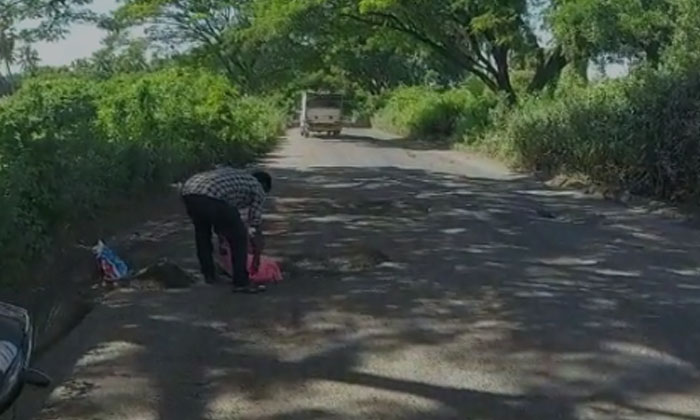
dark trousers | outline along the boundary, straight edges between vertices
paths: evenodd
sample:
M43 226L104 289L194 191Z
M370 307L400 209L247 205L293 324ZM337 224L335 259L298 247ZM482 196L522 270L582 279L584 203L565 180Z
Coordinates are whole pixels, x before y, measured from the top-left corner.
M183 197L187 212L194 225L197 252L201 271L207 281L215 280L215 269L213 257L212 236L212 230L227 239L231 247L230 254L232 261L233 278L234 286L249 286L249 275L247 269L247 252L248 240L246 227L242 220L238 209L223 201L200 195L187 195Z

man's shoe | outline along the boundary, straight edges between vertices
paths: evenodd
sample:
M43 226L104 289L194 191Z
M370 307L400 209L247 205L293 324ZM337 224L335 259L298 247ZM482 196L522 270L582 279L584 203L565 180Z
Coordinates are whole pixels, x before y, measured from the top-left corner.
M263 285L257 285L251 284L253 285L243 286L234 286L233 289L233 293L244 294L254 294L261 293L266 291L266 287Z

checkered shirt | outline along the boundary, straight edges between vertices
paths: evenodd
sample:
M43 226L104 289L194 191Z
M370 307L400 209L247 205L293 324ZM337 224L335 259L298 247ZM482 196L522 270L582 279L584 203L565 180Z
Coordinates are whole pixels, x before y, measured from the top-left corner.
M239 209L248 208L248 226L253 227L259 227L262 221L263 206L266 195L261 185L257 179L247 172L227 167L221 167L216 169L194 175L185 182L181 190L181 195L202 195L226 202Z

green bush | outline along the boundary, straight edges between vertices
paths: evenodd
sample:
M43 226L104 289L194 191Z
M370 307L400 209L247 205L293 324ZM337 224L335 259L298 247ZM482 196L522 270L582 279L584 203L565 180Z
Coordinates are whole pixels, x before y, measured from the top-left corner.
M119 78L100 83L70 76L54 76L26 81L17 93L3 102L0 111L0 269L6 276L27 262L48 244L55 229L67 223L90 215L110 198L176 180L193 170L217 162L242 163L268 150L273 145L281 127L281 115L273 105L259 99L242 97L221 77L207 73L172 69L157 73Z
M483 90L479 93L474 93L474 86L446 90L442 92L423 86L397 88L384 100L384 104L375 115L374 122L376 126L409 137L433 140L460 140L465 136L470 138L483 130L488 124L489 111L496 103L495 96Z
M604 82L587 88L572 88L564 95L553 98L527 98L517 108L494 117L494 127L479 141L492 149L513 157L519 165L525 168L553 174L566 173L584 174L594 182L667 199L681 199L698 196L700 189L700 77L697 72L680 74L645 71L624 79Z
M412 127L411 123L416 120L419 110L423 109L425 103L433 101L437 93L428 88L420 86L399 88L383 99L384 104L373 117L373 125L394 132L398 134L407 136L412 134Z

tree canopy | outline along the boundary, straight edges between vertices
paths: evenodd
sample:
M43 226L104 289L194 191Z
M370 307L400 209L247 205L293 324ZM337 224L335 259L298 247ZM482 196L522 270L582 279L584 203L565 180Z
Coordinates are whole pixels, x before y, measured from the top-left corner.
M663 50L670 42L673 34L676 11L672 2L665 0L555 0L550 14L551 26L556 38L561 44L569 57L586 58L594 58L604 56L645 60L654 66L659 64Z
M122 0L118 10L100 24L111 33L103 48L90 59L75 64L84 70L89 63L94 73L104 75L129 69L138 71L147 67L147 49L183 63L196 63L218 69L243 90L254 92L273 91L305 83L335 80L375 94L402 85L431 84L442 86L456 85L468 77L477 78L488 88L515 101L522 91L536 92L556 84L567 64L585 76L589 63L619 60L656 67L670 62L685 66L693 54L682 50L698 40L697 2L688 0L251 0ZM50 39L64 35L66 23L78 19L95 19L85 8L89 0L43 0L24 1L0 0L0 10L6 10L12 18L0 28L0 58L7 64L21 61L22 68L34 69L34 56L29 49L14 44L21 39ZM146 27L146 40L117 41L129 27ZM19 36L16 21L37 18L40 23Z
M548 49L538 45L537 39L528 21L528 2L524 0L442 0L438 1L424 0L328 0L303 0L295 2L288 2L277 0L260 0L259 10L263 10L256 23L264 28L274 28L278 32L286 27L293 27L296 20L314 16L315 23L307 27L320 26L325 27L325 32L342 37L343 29L353 25L355 34L363 33L370 37L384 36L385 47L412 44L413 51L423 51L432 59L440 60L463 74L470 74L477 77L492 90L504 92L512 98L516 97L510 78L514 57L528 55L535 67L530 86L531 90L541 89L555 79L565 64L561 51L558 47Z
M30 73L37 69L39 61L39 56L32 46L34 42L45 40L56 40L65 36L71 23L78 21L87 21L94 20L95 16L88 7L93 0L0 0L0 61L4 66L4 73L0 85L0 92L11 92L14 78L11 69L14 64L19 64L22 71Z
M27 41L46 40L55 40L64 36L67 32L68 25L76 21L94 19L94 15L87 6L91 4L93 0L0 0L0 27L4 31ZM20 28L22 24L26 25Z

